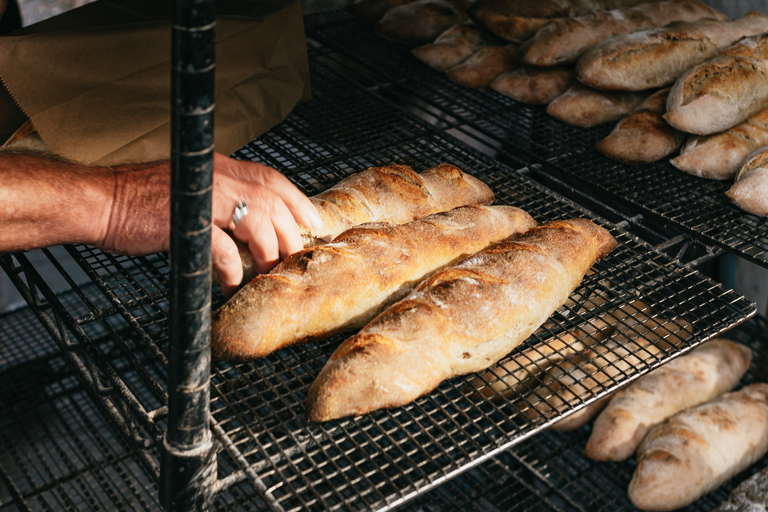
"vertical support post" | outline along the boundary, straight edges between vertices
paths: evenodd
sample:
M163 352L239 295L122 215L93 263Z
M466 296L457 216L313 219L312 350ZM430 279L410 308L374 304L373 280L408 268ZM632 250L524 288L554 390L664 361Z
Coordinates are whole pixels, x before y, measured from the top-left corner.
M171 196L170 283L169 416L161 456L160 500L167 511L205 510L216 475L215 455L209 423L210 337L211 305L211 236L213 161L215 10L213 0L174 0L172 24L171 115Z

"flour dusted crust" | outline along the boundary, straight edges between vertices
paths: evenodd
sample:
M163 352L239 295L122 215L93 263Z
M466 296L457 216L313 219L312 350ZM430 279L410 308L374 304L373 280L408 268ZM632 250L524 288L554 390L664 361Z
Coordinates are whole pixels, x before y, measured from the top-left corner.
M246 360L261 357L286 346L329 336L340 331L362 326L385 307L406 295L415 284L431 273L510 235L528 230L536 222L522 210L506 206L467 206L402 225L368 224L345 231L331 243L303 250L287 258L268 274L257 276L213 314L212 339L211 347L214 358L230 360Z
M666 88L658 91L646 99L629 115L620 121L608 136L596 144L597 149L610 158L617 161L630 164L643 164L657 161L677 151L682 145L686 138L685 134L670 126L662 117L666 109L667 96L670 89Z
M617 243L606 230L584 218L567 221L555 221L491 246L453 266L440 271L418 285L406 298L391 306L354 336L346 340L332 355L308 392L307 415L311 421L323 421L405 404L433 389L447 378L484 369L508 353L539 327L568 297L594 262L612 250Z
M411 53L429 67L441 72L460 64L483 48L494 45L498 45L498 40L484 31L472 22L467 22L453 26L445 31L433 42L413 49Z
M724 20L725 16L714 9L696 0L674 0L642 4L633 8L594 11L577 17L566 17L553 19L540 28L536 34L521 46L521 62L530 65L545 66L575 64L580 56L593 46L615 34L628 33L648 28L659 27L675 21L693 21L706 17Z
M768 107L768 32L756 36L744 38L732 46L725 49L717 56L686 71L675 83L669 95L665 120L674 127L684 132L701 135L709 135L729 129Z
M675 413L708 401L734 388L750 365L751 353L747 347L725 339L716 339L705 344L689 354L674 360L643 377L616 393L606 408L596 420L584 452L587 457L603 461L619 461L630 457L650 429Z
M671 159L671 163L680 170L698 177L720 180L733 178L738 172L744 161L751 153L768 144L768 108L750 118L746 121L723 132L707 136L701 136L693 135L688 138L678 157Z
M714 489L749 466L765 454L768 449L768 384L760 383L747 386L738 391L725 394L709 402L681 412L651 430L638 448L638 465L629 487L629 496L635 506L644 510L672 510L685 506Z
M610 122L617 121L637 107L649 94L645 92L599 91L577 83L573 85L561 95L550 102L547 107L548 114L562 121L572 125L587 128Z
M572 69L564 67L538 68L526 67L504 73L496 77L490 85L491 89L513 99L524 103L537 104L548 104L567 90L574 81L574 73Z
M460 64L447 70L446 75L451 81L464 86L479 89L487 88L495 78L501 74L517 67L516 55L517 45L507 45L505 46L492 46L481 49Z
M598 89L619 90L641 90L669 86L688 69L714 56L722 49L743 37L756 35L768 30L768 16L753 12L729 22L706 18L693 22L674 22L660 28L646 29L627 34L620 34L609 37L583 54L576 66L578 78L582 83Z
M735 183L725 194L739 207L749 213L762 216L768 216L768 146L759 149L748 157L736 176Z

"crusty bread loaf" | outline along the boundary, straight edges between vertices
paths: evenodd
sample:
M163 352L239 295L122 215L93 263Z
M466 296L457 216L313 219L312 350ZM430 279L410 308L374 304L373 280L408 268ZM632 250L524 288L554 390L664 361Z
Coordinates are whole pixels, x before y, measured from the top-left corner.
M716 339L698 348L689 354L676 359L646 375L617 393L595 422L584 452L587 457L603 461L620 461L631 456L650 428L681 410L706 402L734 388L750 365L751 353L747 347L725 339Z
M467 16L459 0L417 0L417 1L391 8L373 25L376 33L388 40L401 43L422 45L434 41L439 35L450 27L466 20Z
M563 93L550 102L547 107L547 113L556 118L571 125L587 128L618 120L636 108L649 94L645 92L601 91L576 83Z
M709 135L729 129L768 107L768 32L755 36L742 39L724 50L717 56L688 70L675 83L669 95L667 103L667 113L663 116L669 124L682 131L700 135Z
M491 82L490 87L497 92L520 102L534 104L547 104L565 92L573 82L575 76L573 70L569 68L554 67L546 68L536 68L526 67L500 74Z
M667 95L670 89L666 88L658 91L645 100L628 116L620 121L610 134L596 144L597 149L610 158L617 161L630 164L643 164L657 161L671 154L679 149L685 140L685 134L673 128L661 117L666 110Z
M671 160L672 164L679 169L692 175L704 178L720 180L733 178L737 173L747 157L752 153L763 146L768 145L768 108L738 125L723 132L707 136L690 136L683 147L679 156Z
M768 384L759 383L747 386L738 391L725 394L712 401L681 412L651 430L638 448L638 465L629 486L629 496L635 506L644 510L673 510L689 504L734 476L762 457L768 450Z
M506 72L516 67L516 54L517 48L514 44L504 46L492 46L481 49L459 64L447 70L445 75L452 81L463 86L480 89L488 87L493 80L502 73Z
M735 184L725 193L733 202L742 209L755 215L768 216L768 146L759 149L748 157L735 178Z
M401 225L370 224L351 229L341 234L332 243L301 251L289 257L269 273L257 277L214 313L211 345L214 358L230 360L244 360L262 357L285 346L328 336L340 331L362 326L388 305L404 297L418 281L437 270L492 243L533 227L536 222L522 210L506 206L467 206Z
M590 48L614 34L634 32L643 29L662 26L675 21L693 21L706 17L725 20L725 16L714 9L696 0L671 0L642 4L636 7L611 10L599 10L575 17L556 18L546 24L531 38L521 45L520 59L523 64L541 66L575 64L580 56Z
M311 421L322 421L405 404L428 392L450 377L481 370L496 362L529 336L565 301L594 262L614 248L617 243L606 230L584 218L567 221L555 221L491 246L453 266L440 271L421 283L403 300L391 306L354 336L346 340L332 355L308 392L307 415Z
M489 34L472 22L466 22L454 26L442 33L434 42L412 49L411 53L429 67L442 72L463 62L482 48L494 45L500 45L498 39Z
M346 7L349 12L367 23L372 24L381 19L388 10L398 6L414 2L415 0L357 0Z
M478 0L469 9L469 14L477 23L506 40L519 43L533 36L550 18L573 17L586 14L596 10L635 6L639 4L654 0L508 0Z
M594 88L614 90L640 90L669 86L688 69L710 58L742 37L755 35L768 30L768 16L752 12L730 22L706 18L691 22L673 22L661 28L646 29L627 34L618 34L610 37L588 50L579 60L576 67L578 77L581 82Z
M712 512L765 512L766 508L766 497L768 497L768 467L745 480L732 490L727 499L719 504Z

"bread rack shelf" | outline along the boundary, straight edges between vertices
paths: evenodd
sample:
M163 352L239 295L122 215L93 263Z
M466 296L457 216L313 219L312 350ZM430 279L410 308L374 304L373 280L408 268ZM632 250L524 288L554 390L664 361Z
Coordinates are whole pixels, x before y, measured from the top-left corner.
M289 349L245 365L214 364L210 406L213 432L219 445L216 493L244 486L252 488L271 510L386 510L395 508L497 455L541 431L547 424L754 315L755 305L666 255L621 227L634 225L607 206L604 210L617 216L613 223L540 185L523 161L512 167L491 159L385 99L355 84L323 63L311 60L314 100L298 106L285 122L237 152L236 157L257 160L279 168L310 196L363 168L391 162L410 164L418 171L446 160L488 182L500 202L522 207L540 221L585 215L608 227L620 245L572 295L573 303L561 308L548 326L531 337L521 349L547 344L601 319L616 327L633 323L616 312L621 308L632 318L652 317L651 333L630 328L629 338L642 344L653 343L659 333L671 344L660 355L646 357L607 384L590 389L564 406L551 418L527 418L518 412L516 404L473 399L466 386L471 377L456 378L406 407L318 425L305 422L303 404L307 388L341 338ZM141 258L109 255L85 245L67 248L94 284L79 287L60 265L58 269L73 288L78 308L63 305L23 254L3 255L0 262L86 383L93 388L112 421L116 422L152 476L159 474L154 452L167 422L167 256L160 254ZM521 399L533 407L538 400L529 387L521 391ZM560 353L548 357L574 358L576 354ZM56 258L46 251L55 266Z
M432 70L410 55L408 47L388 42L376 36L370 27L342 10L320 13L307 17L307 36L316 58L379 94L399 102L448 133L464 140L503 161L511 156L541 165L530 167L539 179L558 190L559 181L627 214L642 215L649 224L661 224L670 237L683 232L708 247L720 248L768 268L768 219L746 213L731 203L724 193L731 185L725 182L696 178L676 169L665 160L650 165L630 166L611 161L595 149L595 143L611 132L612 124L589 129L573 127L546 114L545 107L525 105L492 91L479 91L453 84L443 74Z

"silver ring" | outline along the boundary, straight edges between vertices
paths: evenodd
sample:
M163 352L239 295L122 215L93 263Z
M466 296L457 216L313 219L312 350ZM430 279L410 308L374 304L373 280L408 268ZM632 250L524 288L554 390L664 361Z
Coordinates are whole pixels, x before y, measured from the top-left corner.
M239 223L248 213L248 207L246 203L242 200L238 200L232 216L231 220L229 224L229 230L233 232L236 228Z

